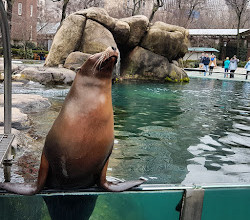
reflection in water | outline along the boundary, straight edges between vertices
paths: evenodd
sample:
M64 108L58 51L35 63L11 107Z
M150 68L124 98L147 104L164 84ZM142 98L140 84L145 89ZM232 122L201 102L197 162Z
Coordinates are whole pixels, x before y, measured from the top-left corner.
M50 216L52 220L79 220L88 220L92 213L95 207L96 201L98 196L90 195L92 196L86 196L88 195L82 196L66 195L64 196L44 196L43 198L47 206Z
M250 83L201 79L193 79L187 84L165 84L143 83L114 84L112 89L115 123L115 144L108 170L108 175L126 179L136 179L141 176L149 178L148 183L181 183L185 184L198 183L239 183L250 182L250 128L249 124L250 118ZM42 147L44 139L59 110L63 100L69 89L63 87L49 88L31 83L23 88L13 86L14 93L35 93L47 97L53 102L53 106L47 111L28 115L32 122L32 129L27 132L37 139L36 143ZM34 152L35 148L30 148L30 152ZM18 169L13 165L14 170Z

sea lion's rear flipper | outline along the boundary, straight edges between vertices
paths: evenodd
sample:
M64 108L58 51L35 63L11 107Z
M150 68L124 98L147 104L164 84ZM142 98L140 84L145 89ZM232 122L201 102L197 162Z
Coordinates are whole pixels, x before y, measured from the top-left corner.
M143 178L144 179L134 180L133 181L117 182L118 181L113 182L107 181L106 176L107 169L109 160L108 159L104 167L103 168L102 173L101 171L100 181L99 185L103 188L109 191L115 192L119 192L127 190L133 187L138 186L145 182L147 180Z
M37 182L32 185L23 184L17 183L10 183L6 182L4 183L0 183L0 188L17 194L26 195L33 195L41 191L45 184L47 177L49 168L49 164L43 152L41 157L41 161L38 175L38 179Z

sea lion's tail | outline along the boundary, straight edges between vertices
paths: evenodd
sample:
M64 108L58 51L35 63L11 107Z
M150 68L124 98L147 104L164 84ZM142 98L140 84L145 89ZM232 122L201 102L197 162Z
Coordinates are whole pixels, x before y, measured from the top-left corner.
M33 195L41 191L44 186L46 182L47 177L49 168L49 164L48 161L45 156L43 152L42 154L41 161L38 177L38 178L36 183L32 185L23 184L19 183L11 183L7 182L3 183L0 183L0 189L4 189L10 192L23 195Z

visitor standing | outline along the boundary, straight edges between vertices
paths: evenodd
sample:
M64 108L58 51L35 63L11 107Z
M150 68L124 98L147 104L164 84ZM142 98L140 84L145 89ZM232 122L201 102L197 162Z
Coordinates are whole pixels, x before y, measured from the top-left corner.
M205 72L204 71L204 76L206 76L206 74L208 71L208 67L210 62L210 58L209 58L208 54L205 54L205 56L202 61L202 62L204 66Z
M210 59L209 66L209 75L213 75L212 74L214 67L216 67L217 63L216 65L216 58L214 54L213 53Z
M247 72L246 73L246 81L248 77L249 74L250 76L250 58L249 56L248 61L246 64L244 68L245 68Z
M236 70L238 65L239 59L238 60L235 54L233 57L233 58L230 59L229 70L230 68L230 78L234 78L234 74Z
M228 74L230 62L229 57L226 57L226 60L224 62L224 78L228 77Z
M202 53L199 61L199 69L203 69L203 59L205 56L204 55L206 54ZM200 71L200 73L201 73L201 72Z

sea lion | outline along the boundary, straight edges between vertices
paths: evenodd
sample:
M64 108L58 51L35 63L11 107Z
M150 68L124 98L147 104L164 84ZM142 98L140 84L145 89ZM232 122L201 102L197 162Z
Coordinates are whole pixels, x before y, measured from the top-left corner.
M37 193L42 190L45 186L49 188L61 189L84 188L90 187L96 184L103 189L110 191L123 191L143 183L145 179L123 182L110 182L106 180L106 173L110 154L111 154L114 142L114 124L111 91L112 82L111 81L113 68L118 58L118 49L110 47L103 52L92 55L82 66L77 73L75 79L67 96L66 97L60 112L46 137L41 159L37 182L32 185L28 185L15 183L1 183L0 188L19 194L32 195Z

